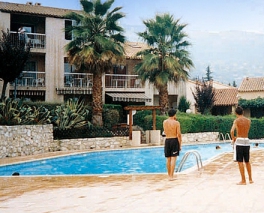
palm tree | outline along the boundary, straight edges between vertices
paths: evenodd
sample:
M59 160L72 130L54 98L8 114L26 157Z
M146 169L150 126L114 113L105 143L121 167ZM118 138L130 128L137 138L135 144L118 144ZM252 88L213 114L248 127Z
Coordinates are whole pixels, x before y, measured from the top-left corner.
M193 66L193 62L189 57L189 52L185 49L191 44L186 39L187 35L182 30L188 25L179 23L180 20L174 20L173 16L168 14L164 14L162 15L156 15L155 19L143 21L146 27L146 31L138 34L149 46L150 48L142 51L137 54L138 56L142 56L142 61L135 66L135 71L139 76L144 84L148 79L151 84L152 82L159 92L159 104L162 108L160 113L164 115L168 107L168 87L167 89L168 82L178 82L180 79L185 80L189 78L188 70Z
M111 7L115 0L108 0L103 3L99 0L94 0L90 1L84 0L79 1L83 7L83 11L79 13L75 12L70 13L66 17L75 21L75 25L65 28L65 32L73 34L73 39L66 47L70 63L75 65L78 71L93 73L92 102L92 122L94 125L101 126L103 125L102 116L102 76L105 71L111 69L113 64L121 63L124 56L123 44L126 38L122 35L123 31L123 28L119 26L118 21L125 16L120 11L123 7L117 7L110 11Z

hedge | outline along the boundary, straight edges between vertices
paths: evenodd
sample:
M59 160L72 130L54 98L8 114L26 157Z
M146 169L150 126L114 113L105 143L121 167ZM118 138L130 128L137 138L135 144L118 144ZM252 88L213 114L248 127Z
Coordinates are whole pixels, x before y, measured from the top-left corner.
M217 132L225 134L230 132L233 122L236 117L234 115L220 116L203 115L197 114L190 114L178 112L176 116L181 125L181 130L183 134L186 133L210 132ZM249 133L249 138L253 139L257 139L264 138L264 119L251 118L251 127ZM152 113L146 112L138 112L134 117L134 123L140 126L145 130L149 130L153 129L152 124L153 124L152 117ZM157 115L156 120L156 129L163 131L163 121L169 117L167 116L163 116Z

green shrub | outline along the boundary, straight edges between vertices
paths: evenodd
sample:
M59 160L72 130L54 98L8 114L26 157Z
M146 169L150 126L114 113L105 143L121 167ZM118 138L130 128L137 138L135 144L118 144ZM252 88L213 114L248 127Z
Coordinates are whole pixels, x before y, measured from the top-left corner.
M143 128L144 129L148 128L144 126L146 126L145 121L146 120L144 120L146 116L151 115L152 115L152 110L140 110L142 111L137 111L135 115L133 117L133 125L137 125Z
M0 124L3 125L30 125L43 124L47 124L51 123L51 118L50 113L45 107L41 106L34 106L30 107L30 106L24 103L22 99L18 99L4 98L0 104Z
M119 114L119 120L115 123L120 123L122 122L123 114L123 107L121 105L111 104L104 104L103 107L103 114L104 112L104 111L111 110L116 110ZM104 122L105 124L105 121Z
M182 96L181 97L179 101L179 103L178 110L182 112L186 112L186 110L190 108L191 103L188 101L187 101L186 97Z
M113 109L105 109L103 113L103 117L104 125L106 128L110 129L115 125L119 123L119 112L117 110Z
M56 109L52 111L54 128L63 129L81 128L90 124L86 119L87 115L89 112L84 105L84 101L82 100L68 99L66 103L56 107Z

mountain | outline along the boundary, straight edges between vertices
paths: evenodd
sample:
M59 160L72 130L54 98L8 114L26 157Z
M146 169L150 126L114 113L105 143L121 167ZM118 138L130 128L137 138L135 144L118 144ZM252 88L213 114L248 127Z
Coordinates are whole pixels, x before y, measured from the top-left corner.
M210 70L213 72L212 75L213 79L226 84L236 82L238 87L244 77L255 77L264 76L264 34L249 32L237 31L215 32L201 32L197 31L189 33L190 42L192 43L192 47L189 50L195 66L195 68L191 70L190 74L191 78L201 78L205 76L207 66L210 66Z
M192 46L188 49L195 66L190 73L190 78L192 79L205 77L207 65L212 72L212 76L214 80L225 84L233 84L233 80L239 86L243 78L248 77L257 77L264 76L264 34L254 32L236 31L210 32L204 31L186 31ZM127 39L131 41L137 41L142 42L142 40L138 38L136 32L143 32L145 28L142 26L136 26L128 25L130 26L125 26Z

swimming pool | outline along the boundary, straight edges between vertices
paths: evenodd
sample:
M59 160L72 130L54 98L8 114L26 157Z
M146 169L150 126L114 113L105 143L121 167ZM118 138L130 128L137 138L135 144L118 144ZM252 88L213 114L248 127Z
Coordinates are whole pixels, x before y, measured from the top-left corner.
M144 148L120 150L99 151L89 152L53 158L45 159L29 162L0 166L0 176L11 176L14 172L18 172L21 176L29 176L33 175L35 176L58 175L98 175L121 174L130 174L153 173L166 173L166 168L165 166L166 160L163 153L163 147L153 147L149 148ZM178 158L176 168L179 164L182 158L187 151L194 150L198 151L200 154L203 162L223 152L232 152L232 146L228 143L215 143L213 144L184 145ZM195 165L196 167L196 158L191 154L183 166L182 171L183 171ZM222 149L215 149L216 145L220 145Z

